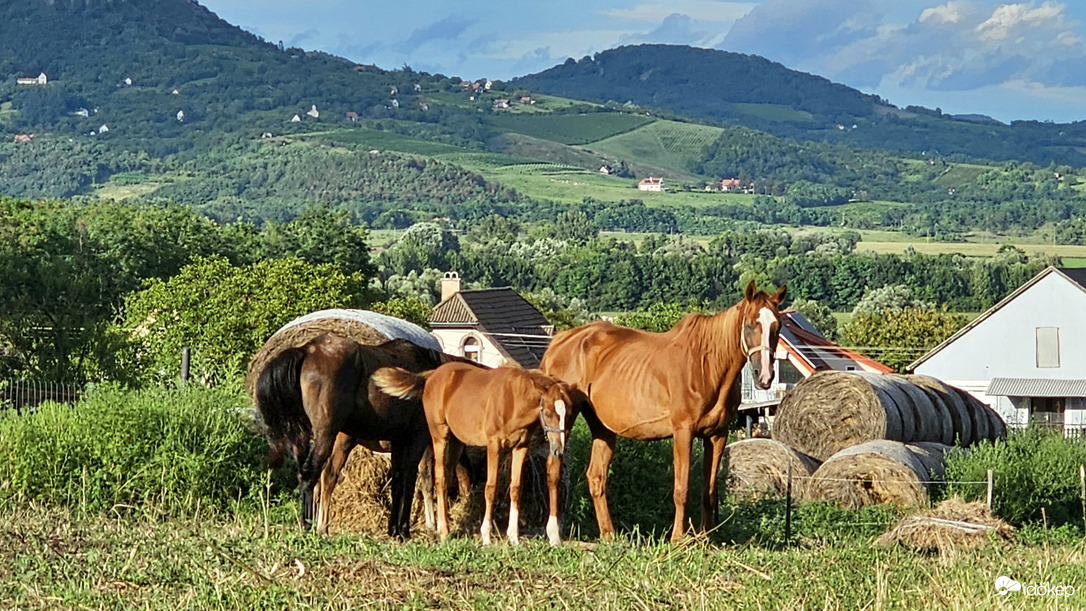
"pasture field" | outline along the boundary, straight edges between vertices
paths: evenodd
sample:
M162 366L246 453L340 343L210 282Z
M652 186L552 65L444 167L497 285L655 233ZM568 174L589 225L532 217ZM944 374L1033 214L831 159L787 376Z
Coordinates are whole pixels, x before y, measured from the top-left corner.
M470 150L444 143L417 139L393 132L360 128L356 129L340 129L323 132L315 132L288 137L304 141L315 141L367 150L390 151L426 156L436 156L444 154L459 154Z
M699 158L702 150L714 141L722 132L721 128L664 120L659 120L627 133L593 143L585 148L600 153L625 160L629 163L635 162L650 166L655 166L685 175L689 175L689 165Z
M550 549L541 538L516 548L503 543L484 549L473 539L455 538L445 545L418 538L405 544L359 535L320 536L277 525L268 528L255 515L195 515L163 521L152 516L77 515L67 511L26 508L0 513L0 607L16 609L79 608L259 609L447 608L456 609L736 609L1061 609L1086 607L1086 543L1065 538L1053 543L1015 544L940 558L903 549L872 546L870 537L851 537L835 541L803 540L789 550L759 543L717 545L698 538L678 546L633 534L609 543L571 542ZM1074 594L1027 597L1021 592L998 596L993 581L1004 574L1024 583L1074 586Z
M516 114L495 114L487 119L487 123L500 130L518 133L567 145L587 144L634 130L654 120L641 116L623 113L551 114L536 114L518 113Z

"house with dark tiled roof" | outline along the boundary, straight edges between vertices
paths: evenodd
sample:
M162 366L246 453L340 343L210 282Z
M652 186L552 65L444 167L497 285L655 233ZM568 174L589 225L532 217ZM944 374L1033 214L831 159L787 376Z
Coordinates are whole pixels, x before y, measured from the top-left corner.
M461 282L457 272L447 272L442 281L442 300L434 309L429 320L432 331L446 353L462 356L492 367L515 363L525 368L537 368L554 333L554 328L538 310L510 287L472 290L461 290Z
M945 341L908 366L912 372L936 377L965 390L997 411L1009 426L1035 425L1061 430L1068 436L1086 436L1086 341L1086 279L1086 269L1048 267Z
M742 402L740 410L748 419L748 424L760 418L771 421L776 408L785 392L801 380L818 371L834 370L839 371L855 371L882 374L892 372L891 368L868 357L838 345L825 337L802 315L794 311L781 312L782 322L774 366L776 371L776 386L764 391L756 388L749 366L744 368L742 376Z

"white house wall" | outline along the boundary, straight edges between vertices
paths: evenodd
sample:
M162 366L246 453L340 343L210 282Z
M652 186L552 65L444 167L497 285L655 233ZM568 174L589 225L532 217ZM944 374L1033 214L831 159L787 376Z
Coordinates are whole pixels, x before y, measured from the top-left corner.
M431 333L440 343L445 353L463 357L464 355L462 347L468 336L473 337L479 342L480 350L480 362L489 367L500 367L507 361L496 345L488 336L475 330L457 329L435 329Z
M1054 379L1081 379L1086 368L1086 342L1080 341L1086 334L1086 292L1059 273L1051 272L916 368L916 373L935 377L968 391L980 400L993 406L1008 423L1024 423L1029 410L1017 407L1006 397L990 397L984 393L991 379L998 377ZM1036 327L1059 327L1060 366L1056 368L1038 368L1036 358ZM1081 418L1068 409L1067 418Z

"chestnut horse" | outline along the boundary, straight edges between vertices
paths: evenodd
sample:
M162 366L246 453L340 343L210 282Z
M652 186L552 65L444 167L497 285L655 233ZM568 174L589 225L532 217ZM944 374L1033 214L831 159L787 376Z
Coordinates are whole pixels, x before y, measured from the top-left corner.
M306 528L314 517L318 532L327 533L333 489L350 452L358 444L376 451L390 451L392 460L392 507L388 528L389 536L409 538L411 508L420 461L430 444L430 438L420 401L397 399L379 391L369 383L370 374L381 367L398 366L413 371L430 370L456 357L423 347L401 338L376 346L367 346L335 334L323 334L300 347L285 350L268 363L257 378L255 400L269 445L268 463L273 469L282 463L284 453L288 451L300 465L299 483L302 499L301 525Z
M558 519L558 484L566 436L573 419L569 415L571 400L567 385L535 371L528 371L515 367L482 370L463 363L449 363L421 376L398 368L383 368L373 374L373 383L385 392L400 398L421 397L434 448L438 533L443 541L448 535L445 472L441 465L455 464L465 445L487 448L487 476L485 492L485 511L481 531L482 545L489 545L501 450L512 449L510 476L510 509L507 536L512 544L519 543L519 503L521 474L531 438L540 431L546 435L550 451L547 461L549 513L546 529L549 542L554 546L560 542Z
M572 385L578 410L584 415L594 438L587 476L601 537L610 538L614 531L606 496L607 475L617 436L646 441L674 438L674 520L672 541L683 537L693 437L702 438L705 449L702 530L716 523L718 469L730 426L741 400L741 371L749 360L757 387L768 390L775 378L773 363L780 326L779 305L787 292L784 286L772 296L758 290L751 281L741 302L715 315L690 314L665 333L653 333L622 327L606 322L596 322L557 334L544 355L540 368L547 374Z

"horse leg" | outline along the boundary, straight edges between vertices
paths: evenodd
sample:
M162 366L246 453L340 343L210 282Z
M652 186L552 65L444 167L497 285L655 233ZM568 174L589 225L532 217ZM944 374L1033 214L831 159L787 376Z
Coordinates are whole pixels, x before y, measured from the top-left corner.
M419 435L406 443L394 442L392 446L392 510L390 514L389 535L404 541L410 536L411 507L421 458L429 445L428 435Z
M299 478L302 500L304 520L308 523L313 518L315 489L333 450L336 439L326 430L318 430L315 435L313 446L299 474ZM318 521L318 530L321 525Z
M546 526L546 531L549 543L552 545L558 545L561 541L560 536L558 516L559 506L559 485L563 458L548 454L547 461L547 481L549 497L549 514Z
M491 544L492 512L496 494L500 455L500 445L496 442L489 442L487 448L487 476L485 488L485 508L481 532L482 545L487 546Z
M509 490L510 498L509 520L507 530L507 537L510 542L515 545L519 544L519 504L521 488L521 480L524 462L528 452L528 446L513 448L510 467L510 486Z
M446 478L446 459L448 451L448 434L446 429L444 433L433 435L433 450L435 458L434 477L435 489L434 493L437 503L437 531L441 540L445 541L448 537L449 531L447 517Z
M718 508L718 481L720 464L722 455L727 439L726 435L718 435L710 437L703 438L703 501L701 525L701 531L706 532L713 528L719 523Z
M593 439L590 459L586 477L593 502L601 539L608 540L613 539L614 529L609 510L606 493L609 466L614 454L616 435L604 427L591 413L586 411L585 418L590 428Z
M347 434L342 432L337 435L330 458L321 474L320 482L315 499L317 532L321 534L327 534L329 528L333 494L334 489L338 482L338 477L346 463L350 453L356 445L354 438Z
M458 488L458 497L462 495L466 498L470 494L471 486L471 479L467 453L461 453L460 460L456 463L455 472L457 478Z
M299 527L304 530L309 528L309 522L312 518L312 498L306 499L301 483L301 471L308 457L310 442L309 435L299 435L290 441L289 448L296 464L299 470L298 476L299 480L299 488L302 492L301 505L301 511L298 516L299 520Z
M689 427L675 427L673 443L674 467L674 483L673 498L675 506L675 515L671 539L673 543L681 541L684 535L685 527L685 513L689 482L690 458L692 447L692 432Z
M434 474L435 470L433 444L427 444L420 462L418 473L418 487L422 498L426 528L432 531L436 531L435 501L434 494Z

